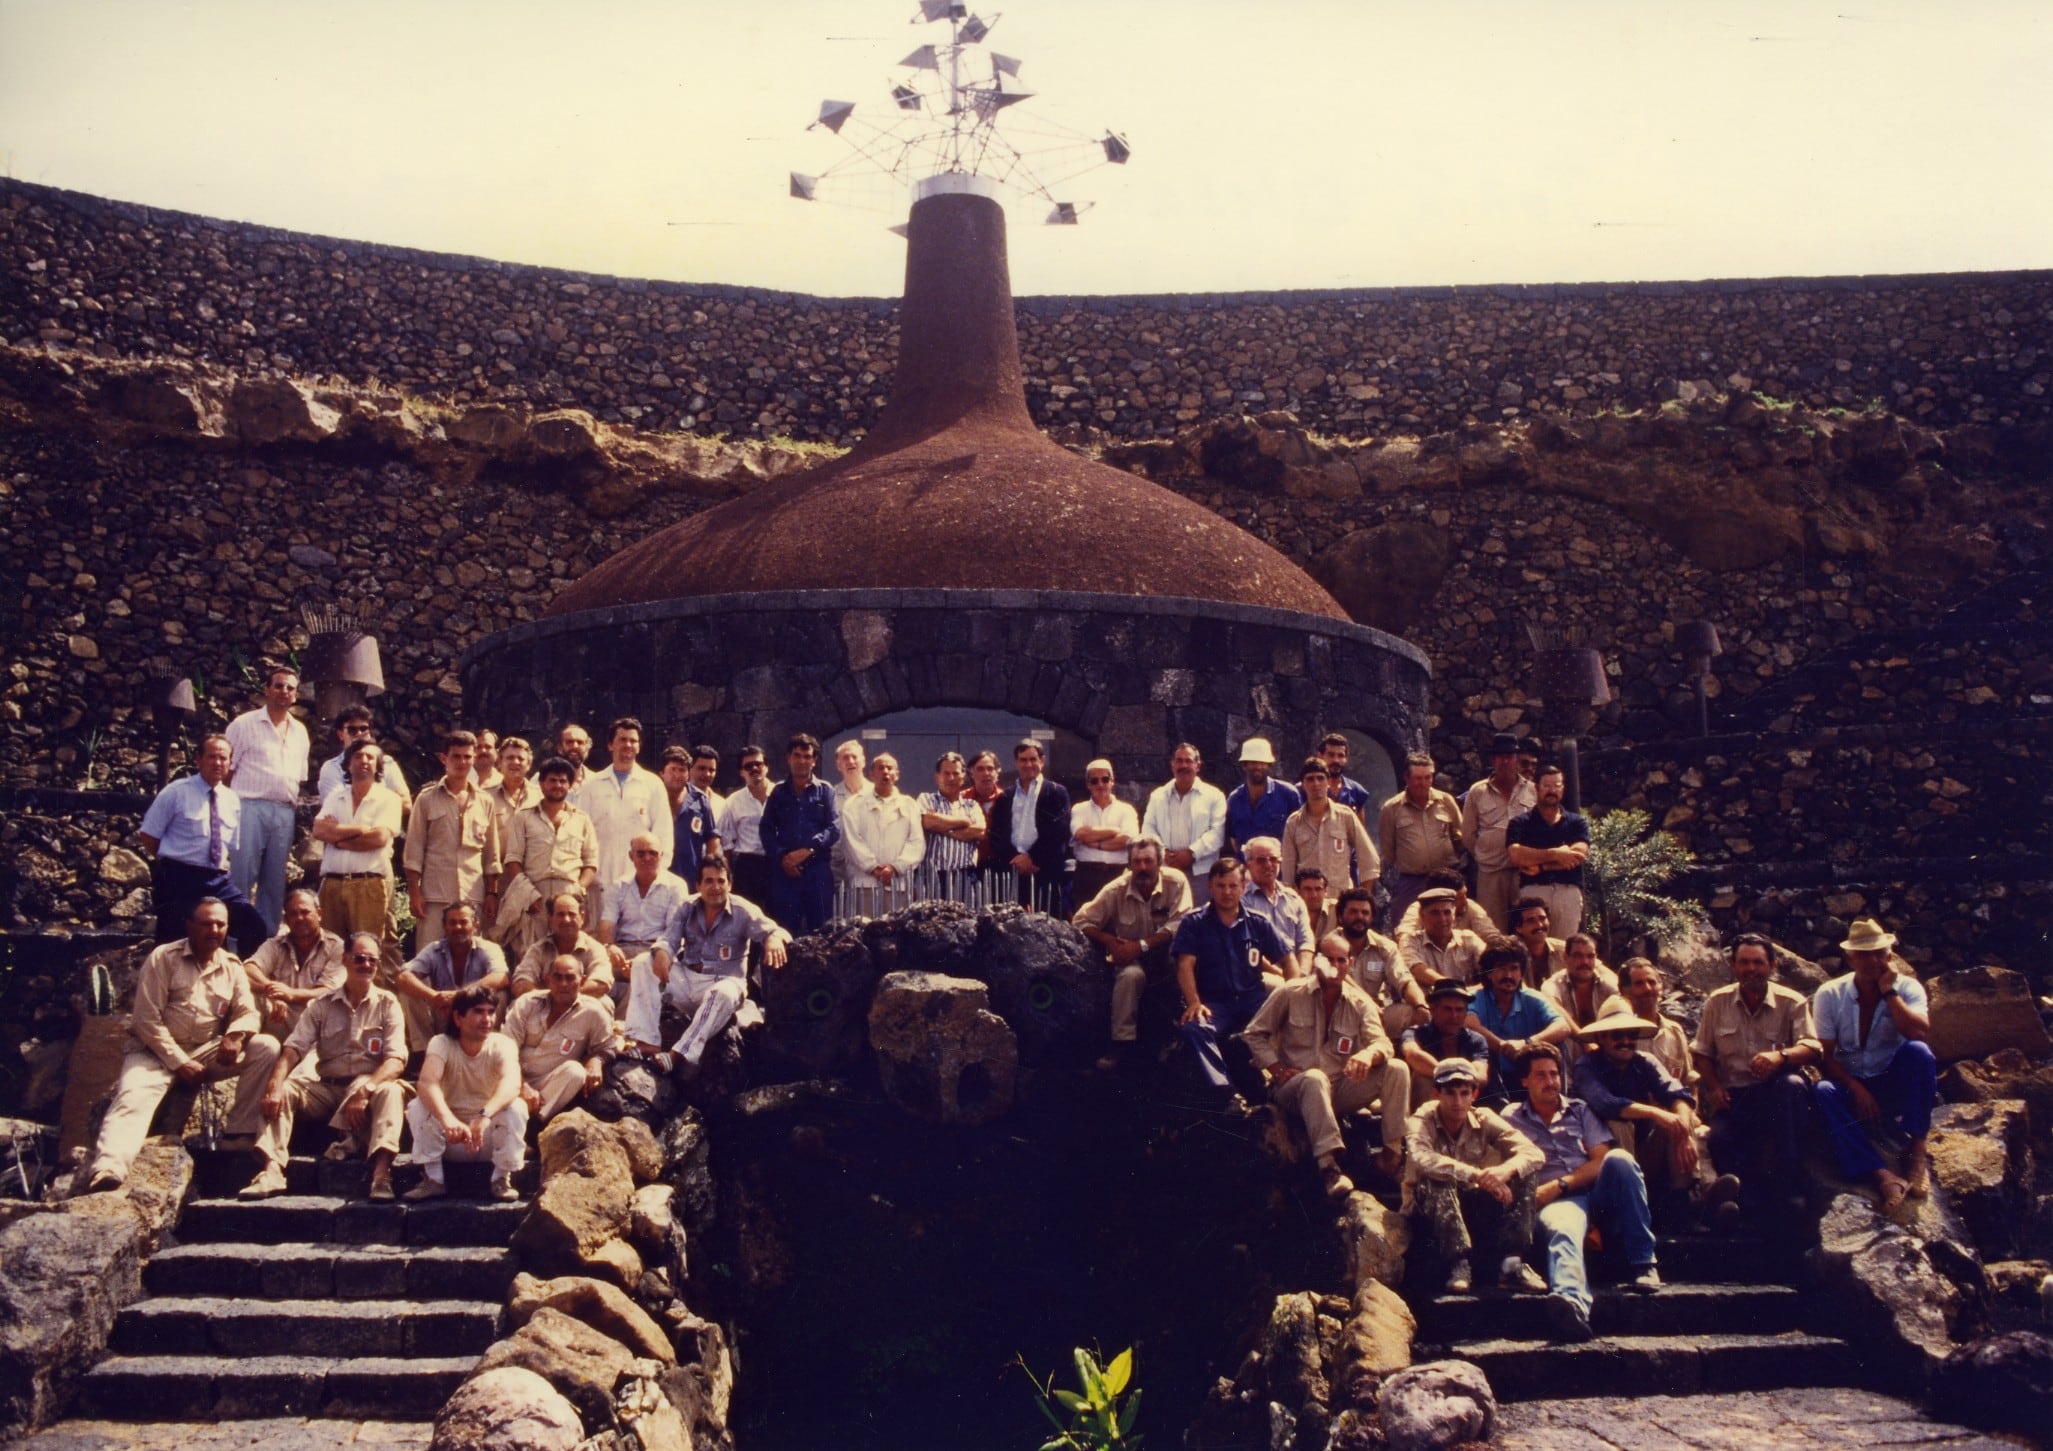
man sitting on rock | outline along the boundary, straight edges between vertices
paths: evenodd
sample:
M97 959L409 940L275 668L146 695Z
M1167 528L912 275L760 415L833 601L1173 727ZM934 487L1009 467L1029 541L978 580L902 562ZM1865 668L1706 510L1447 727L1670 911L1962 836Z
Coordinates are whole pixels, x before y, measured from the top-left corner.
M282 932L265 940L243 964L262 1012L266 1029L282 1040L293 1031L306 1005L344 981L343 938L322 928L318 894L302 886L284 895Z
M1241 910L1246 871L1238 859L1222 855L1208 874L1209 905L1186 916L1179 925L1171 947L1184 1006L1178 1029L1205 1082L1230 1105L1237 1097L1222 1045L1252 1021L1273 988L1280 985L1288 947L1266 920Z
M522 995L508 1012L504 1032L518 1047L522 1082L521 1095L532 1117L543 1123L603 1083L605 1063L612 1057L616 1022L608 1009L582 993L583 966L576 958L564 956L553 961L546 973L544 989Z
M1824 1078L1813 1093L1843 1174L1849 1179L1872 1181L1887 1211L1908 1195L1923 1195L1929 1188L1928 1134L1937 1091L1937 1060L1925 1041L1931 1028L1925 991L1908 969L1891 958L1896 939L1872 919L1857 919L1841 946L1850 971L1821 985L1810 1002L1817 1038L1822 1048ZM1890 1170L1867 1135L1872 1124L1902 1133L1908 1140L1901 1176Z
M1281 844L1275 837L1257 837L1246 844L1247 886L1242 898L1242 910L1267 920L1290 950L1284 977L1295 978L1309 974L1317 945L1308 908L1294 888L1285 884L1280 878Z
M1515 1060L1528 1046L1559 1043L1570 1035L1571 1025L1545 996L1523 985L1527 954L1519 947L1506 945L1485 949L1479 967L1483 986L1471 1000L1468 1025L1478 1031L1493 1050L1492 1071L1508 1093L1514 1092L1521 1081L1515 1070Z
M1647 1052L1674 1078L1685 1087L1693 1089L1698 1077L1690 1052L1688 1035L1682 1024L1666 1016L1661 1007L1667 981L1660 969L1646 957L1634 957L1626 960L1621 969L1621 991L1637 1017L1657 1026L1653 1038L1641 1044L1641 1050Z
M523 1096L518 1048L510 1038L494 1031L495 1012L492 992L474 984L457 992L451 1007L449 1027L429 1043L420 1076L417 1098L407 1107L407 1120L412 1132L412 1158L423 1166L424 1179L404 1196L414 1202L440 1197L447 1192L444 1167L446 1157L468 1162L488 1157L493 1169L488 1192L494 1200L509 1201L519 1198L510 1179L523 1167L529 1108Z
M1820 1057L1808 1001L1793 989L1770 981L1774 969L1773 946L1767 937L1748 932L1735 938L1730 957L1735 982L1712 992L1704 1004L1692 1050L1699 1071L1698 1100L1709 1123L1707 1147L1716 1169L1740 1177L1745 1205L1758 1206L1773 1198L1786 1207L1800 1207L1803 1138L1810 1088L1801 1068ZM1755 1161L1766 1157L1766 1182L1753 1176Z
M1096 1066L1107 1073L1121 1068L1137 1042L1140 1003L1149 984L1167 983L1174 974L1168 948L1182 919L1193 910L1190 883L1183 873L1163 864L1163 845L1157 838L1142 834L1127 847L1127 869L1078 908L1072 923L1103 952L1114 973L1109 1050Z
M443 935L407 962L393 983L405 1013L410 1051L421 1052L448 1025L450 1008L459 989L479 986L496 995L509 991L509 973L500 946L478 935L477 907L459 900L443 908Z
M1532 1240L1536 1173L1546 1162L1540 1149L1495 1112L1475 1105L1477 1073L1467 1060L1453 1058L1440 1062L1434 1072L1435 1100L1414 1113L1408 1123L1403 1206L1429 1225L1439 1254L1448 1267L1446 1292L1465 1295L1473 1289L1471 1216L1496 1222L1491 1244L1497 1259L1499 1285L1510 1290L1541 1294L1547 1287L1523 1260Z
M1615 977L1606 978L1598 976L1599 960L1596 940L1587 934L1576 933L1564 940L1564 968L1542 984L1539 990L1577 1031L1592 1023L1619 991ZM1567 1067L1571 1072L1582 1055L1579 1040L1572 1035L1557 1044Z
M89 1193L120 1188L163 1099L174 1083L191 1088L229 1077L237 1078L237 1095L227 1122L231 1144L253 1145L261 1124L258 1105L280 1049L275 1039L261 1033L258 1008L241 961L226 949L230 909L218 899L204 896L190 910L184 939L154 948L139 970L125 1051L113 1095L103 1120L88 1183Z
M661 843L656 836L645 833L633 837L629 848L634 871L608 886L594 937L605 946L615 982L615 1001L620 999L619 985L632 981L632 962L659 942L667 925L690 895L691 887L673 872L662 867Z
M1656 1025L1638 1017L1623 997L1610 1000L1597 1018L1578 1035L1589 1045L1572 1072L1574 1093L1606 1124L1617 1147L1638 1161L1646 1177L1675 1196L1686 1193L1696 1181L1699 1156L1695 1136L1697 1122L1692 1095L1641 1047L1658 1032ZM1724 1202L1739 1188L1736 1178L1719 1187L1718 1202Z
M1429 995L1430 1022L1404 1030L1392 1072L1393 1086L1401 1072L1405 1093L1386 1092L1383 1112L1385 1152L1378 1159L1378 1168L1394 1176L1400 1166L1406 1122L1410 1115L1433 1097L1434 1076L1442 1062L1455 1058L1471 1063L1477 1074L1475 1103L1497 1110L1507 1100L1490 1069L1490 1050L1482 1035L1466 1025L1470 990L1447 979L1435 984Z
M277 1058L259 1106L268 1123L257 1144L264 1165L239 1197L250 1199L285 1193L290 1138L297 1117L304 1112L324 1119L342 1135L327 1151L327 1158L339 1161L364 1152L370 1165L369 1198L392 1199L391 1168L399 1147L405 1096L401 1080L407 1056L405 1020L397 996L375 983L380 961L380 939L372 933L354 933L344 953L345 981L308 1004ZM294 1076L295 1064L311 1059L312 1073Z
M1591 1299L1583 1245L1594 1218L1607 1244L1623 1255L1630 1274L1628 1289L1648 1294L1661 1288L1645 1182L1639 1166L1629 1154L1611 1154L1612 1137L1602 1121L1582 1100L1564 1097L1560 1052L1550 1044L1526 1048L1517 1061L1526 1101L1512 1106L1505 1118L1540 1149L1546 1161L1537 1174L1536 1208L1547 1243L1549 1308L1558 1336L1569 1341L1589 1340Z
M1444 889L1454 893L1453 926L1458 930L1466 930L1485 942L1501 934L1488 914L1469 894L1467 881L1460 871L1444 869L1428 874L1428 890ZM1401 944L1425 931L1421 899L1415 899L1394 926L1392 936Z
M1287 982L1271 994L1242 1034L1257 1067L1267 1073L1272 1101L1303 1123L1327 1196L1342 1199L1355 1188L1339 1163L1344 1146L1339 1119L1369 1106L1381 1093L1387 1104L1407 1102L1410 1075L1391 1076L1386 1070L1394 1055L1375 1004L1346 977L1350 952L1345 938L1336 933L1320 943L1311 976Z
M632 1046L668 1072L681 1064L687 1075L697 1073L707 1046L734 1018L747 996L747 955L751 942L760 947L764 965L772 971L784 966L791 935L755 904L731 892L726 862L710 858L700 864L697 893L681 906L650 953L636 959L624 1031ZM690 1014L689 1027L668 1052L661 1048L661 1016L666 1000Z
M1395 1040L1408 1028L1428 1019L1427 999L1423 987L1414 980L1396 941L1373 930L1375 907L1372 889L1358 886L1340 894L1337 907L1339 929L1348 941L1351 953L1350 977L1380 1008L1386 1033Z

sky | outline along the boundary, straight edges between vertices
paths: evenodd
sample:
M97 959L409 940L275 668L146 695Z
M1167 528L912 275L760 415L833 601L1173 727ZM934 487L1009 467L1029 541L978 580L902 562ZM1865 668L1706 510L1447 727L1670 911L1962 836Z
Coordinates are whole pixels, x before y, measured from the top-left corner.
M1009 207L1013 286L1022 296L1991 270L2053 266L2053 7L2040 0L1438 0L997 0L989 48L1022 59L1023 121L1128 138L1133 161L1084 171L1055 196L1093 206L1079 227L1042 226L1048 203L1028 197ZM809 123L824 99L882 103L899 59L946 28L910 24L917 0L62 0L0 0L0 172L98 195L315 233L618 275L754 285L831 296L895 296L902 284L904 191L879 181L824 184L816 204L787 197L788 172L824 173L848 148ZM1039 158L1059 168L1098 154L1083 145Z

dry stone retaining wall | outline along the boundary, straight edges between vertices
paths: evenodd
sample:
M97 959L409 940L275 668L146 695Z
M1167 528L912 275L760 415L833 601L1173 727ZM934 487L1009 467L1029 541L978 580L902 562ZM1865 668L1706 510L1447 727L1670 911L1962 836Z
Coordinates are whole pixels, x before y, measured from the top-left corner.
M1535 411L1633 409L1657 402L1674 379L1711 379L1813 404L1859 407L1873 400L1929 424L2032 422L2051 418L2053 272L1926 276L1020 299L1017 312L1029 403L1042 425L1078 424L1130 439L1164 435L1203 416L1284 407L1327 434L1428 433ZM896 343L893 300L821 298L752 288L611 278L311 236L116 202L5 179L0 199L0 337L132 356L174 354L242 369L373 381L452 400L526 399L650 427L848 442L870 426L889 388Z

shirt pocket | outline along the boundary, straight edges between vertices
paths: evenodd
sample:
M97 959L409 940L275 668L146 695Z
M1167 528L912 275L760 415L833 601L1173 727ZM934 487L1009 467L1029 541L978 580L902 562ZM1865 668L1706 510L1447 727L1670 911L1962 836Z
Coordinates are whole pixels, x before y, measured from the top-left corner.
M1303 1034L1309 1036L1317 1031L1317 1004L1309 999L1292 1000L1288 1007L1288 1020L1293 1030L1302 1030Z

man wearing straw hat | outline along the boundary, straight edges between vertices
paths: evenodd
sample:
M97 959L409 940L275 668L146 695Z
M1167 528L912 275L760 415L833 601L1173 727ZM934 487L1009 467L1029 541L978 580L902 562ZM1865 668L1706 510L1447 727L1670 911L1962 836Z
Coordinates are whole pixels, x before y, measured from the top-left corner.
M1659 1025L1639 1017L1625 997L1614 997L1576 1036L1586 1047L1572 1074L1573 1093L1609 1126L1618 1147L1636 1158L1650 1181L1664 1185L1673 1194L1685 1191L1694 1183L1700 1157L1694 1137L1697 1126L1694 1100L1688 1089L1642 1048L1659 1033ZM1729 1177L1716 1187L1720 1203L1738 1191L1738 1180Z
M1872 919L1856 919L1841 947L1850 971L1818 988L1811 1005L1825 1075L1812 1092L1845 1177L1872 1181L1886 1209L1894 1208L1907 1195L1923 1195L1929 1187L1927 1136L1937 1092L1937 1060L1925 1041L1931 1029L1926 994L1907 966L1890 953L1897 940ZM1908 1138L1901 1176L1890 1169L1869 1138L1867 1127L1878 1124Z

